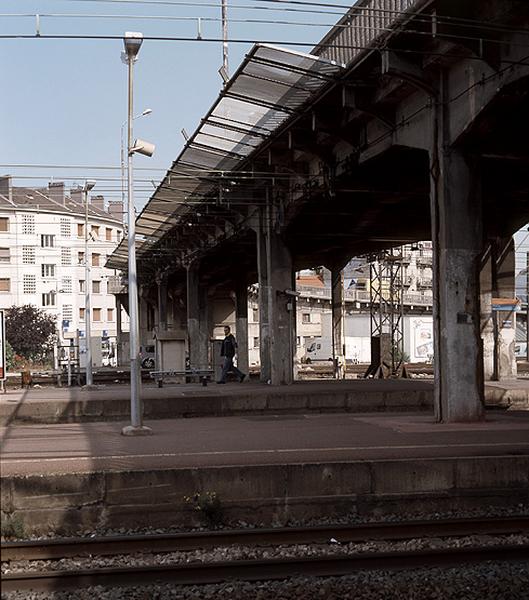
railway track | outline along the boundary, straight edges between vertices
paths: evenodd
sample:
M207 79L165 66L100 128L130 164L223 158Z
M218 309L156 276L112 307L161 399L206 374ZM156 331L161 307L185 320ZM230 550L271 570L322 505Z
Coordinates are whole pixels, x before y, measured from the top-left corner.
M163 565L152 565L60 571L30 571L7 573L2 576L3 591L46 590L68 589L98 585L106 587L169 582L182 585L216 583L232 579L248 581L282 579L296 575L327 576L347 575L359 570L382 569L409 569L438 566L456 566L484 561L516 561L529 560L529 544L503 545L495 546L434 549L353 554L338 554L318 557L212 562ZM111 554L155 553L238 545L264 546L293 544L328 543L332 538L339 542L375 540L401 540L419 537L443 537L524 533L529 532L529 516L497 519L466 519L388 524L376 524L349 526L223 531L158 535L126 536L70 540L47 540L35 542L12 542L2 544L2 561L57 559L68 557L113 555Z

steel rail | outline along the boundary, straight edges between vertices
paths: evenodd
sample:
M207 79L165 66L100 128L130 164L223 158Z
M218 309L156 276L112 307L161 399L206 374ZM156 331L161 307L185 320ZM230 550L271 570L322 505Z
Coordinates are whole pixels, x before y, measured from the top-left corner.
M68 589L92 586L112 587L117 586L127 587L140 585L169 583L183 585L198 585L220 583L229 580L251 581L284 579L299 575L315 577L344 576L360 570L416 569L423 567L447 567L486 561L525 561L529 559L529 544L523 545L505 545L489 547L474 547L382 553L368 553L349 555L302 558L286 558L270 560L254 560L150 566L139 566L72 571L22 572L2 575L2 587L4 592L30 590L34 591Z
M374 523L350 525L228 530L157 534L129 535L26 541L2 542L1 547L1 562L19 560L51 560L79 556L130 554L138 552L166 552L213 548L221 546L262 546L329 543L333 538L340 543L374 540L398 540L422 537L443 537L491 534L529 533L529 516L515 516L513 517L457 519L427 521L411 521L395 523Z

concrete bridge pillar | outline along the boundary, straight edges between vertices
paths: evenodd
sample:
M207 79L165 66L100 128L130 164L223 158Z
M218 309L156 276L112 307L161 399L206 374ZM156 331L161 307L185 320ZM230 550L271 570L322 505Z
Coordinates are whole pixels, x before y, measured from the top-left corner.
M280 235L274 231L270 225L270 219L265 217L267 213L262 211L257 235L259 290L260 338L261 381L269 381L273 384L292 384L294 377L293 365L295 349L295 343L293 322L295 318L295 296L291 293L293 289L293 272L290 252Z
M512 301L515 297L515 252L514 239L510 238L496 239L494 244L492 277L493 281L493 315L495 348L494 359L494 368L493 379L499 380L517 377L517 367L515 351L516 314L512 309Z
M209 364L208 354L209 344L208 307L208 290L207 286L200 278L199 262L195 262L187 267L187 323L189 356L190 366L193 368L207 368Z
M245 281L238 281L235 287L235 306L236 328L236 337L238 346L237 359L237 366L243 373L248 374L249 370L248 337L248 287Z
M139 287L138 302L139 326L139 333L140 345L145 345L152 340L154 325L155 327L155 318L156 306L151 295L148 287L142 285Z
M470 164L466 157L456 150L447 146L442 125L439 129L438 144L434 150L431 170L432 176L431 210L432 218L432 239L434 246L434 291L435 384L434 406L437 420L442 422L475 421L483 418L484 406L483 358L480 333L479 273L481 254L483 250L480 175L477 164Z
M156 278L157 290L157 315L158 313L157 325L159 330L163 331L167 330L168 320L168 313L167 309L168 305L168 296L167 275L163 274L159 274Z
M260 380L265 383L271 380L270 341L269 308L269 274L267 262L267 246L264 228L265 215L261 214L259 225L256 229L257 247L258 276L259 332Z
M344 287L344 279L343 268L335 267L331 269L331 296L332 318L332 337L333 347L334 377L337 379L345 379L346 368L345 361L345 338L344 334L345 314Z
M494 371L494 348L495 344L494 337L494 329L492 307L492 278L491 253L489 249L484 258L482 265L480 276L480 308L481 312L480 323L483 352L484 374L484 380L488 381L493 379Z

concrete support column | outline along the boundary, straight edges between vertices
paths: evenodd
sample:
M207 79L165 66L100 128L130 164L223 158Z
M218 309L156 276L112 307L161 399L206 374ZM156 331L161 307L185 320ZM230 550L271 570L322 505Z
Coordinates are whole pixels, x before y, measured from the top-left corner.
M190 366L193 368L207 368L209 364L208 353L209 342L208 321L208 308L207 285L200 281L199 264L196 262L190 265L187 270L187 317L188 341Z
M116 362L119 367L122 363L122 316L121 312L122 310L122 305L120 300L118 296L116 296Z
M245 280L237 283L235 290L235 305L236 327L236 337L238 346L237 359L237 366L243 373L248 374L249 370L248 337L248 287Z
M270 345L271 379L272 384L293 384L293 370L294 348L292 336L292 314L295 314L295 295L284 293L292 288L292 261L290 252L280 235L270 230L267 239L267 256L269 280L268 295L270 330Z
M495 339L492 306L492 262L490 248L483 260L480 276L480 324L483 353L484 373L484 381L490 381L494 377L494 367Z
M258 227L256 228L257 244L258 277L259 329L260 379L264 383L271 381L270 340L269 311L269 304L268 299L270 294L269 287L269 275L267 263L267 248L266 237L264 229L265 219L264 209L260 208L261 212Z
M144 285L139 287L138 303L139 325L139 329L140 345L144 345L152 339L154 325L153 316L154 311L148 294L148 290Z
M337 379L345 379L345 339L344 335L345 315L344 286L343 268L331 268L331 296L332 318L332 333L333 351L334 377Z
M158 329L161 331L167 331L168 320L167 307L168 299L167 276L163 275L159 275L156 279L157 287L157 297Z
M442 118L437 128L431 168L432 178L431 203L432 225L432 239L434 247L434 294L435 382L434 405L437 420L444 422L471 421L483 419L484 410L483 358L480 333L479 275L482 249L482 225L480 175L477 164L470 164L460 152L448 146L445 137L446 114Z
M515 251L514 240L511 238L497 239L493 245L494 249L493 258L495 259L493 271L493 302L499 303L493 313L495 341L494 379L501 380L517 377L517 365L515 351L516 313L512 309L512 301L516 296L515 285Z
M292 323L295 318L295 297L292 293L293 272L291 255L281 236L271 226L271 218L268 211L261 210L257 235L259 290L260 338L261 381L269 381L273 384L292 384L294 377L293 363L295 351L295 340L292 336L294 329Z

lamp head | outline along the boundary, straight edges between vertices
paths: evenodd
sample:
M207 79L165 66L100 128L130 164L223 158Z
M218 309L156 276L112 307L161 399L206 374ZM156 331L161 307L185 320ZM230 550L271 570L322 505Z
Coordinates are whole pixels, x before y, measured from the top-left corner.
M96 180L85 180L84 186L83 187L83 191L86 192L90 191L94 188L96 184Z
M129 59L134 59L138 53L143 41L143 34L139 32L126 32L123 39L124 41L125 51Z
M144 116L151 114L153 112L152 109L148 108L146 109L141 113L143 117Z

